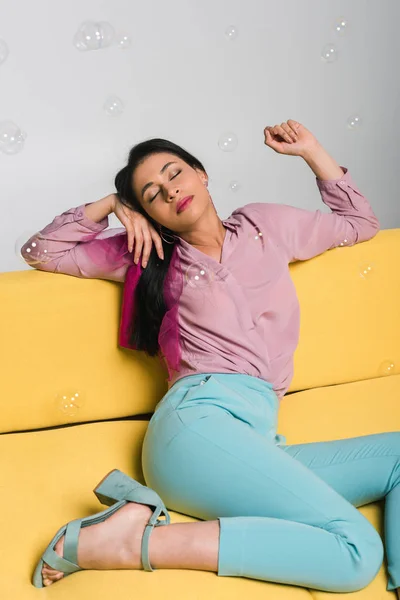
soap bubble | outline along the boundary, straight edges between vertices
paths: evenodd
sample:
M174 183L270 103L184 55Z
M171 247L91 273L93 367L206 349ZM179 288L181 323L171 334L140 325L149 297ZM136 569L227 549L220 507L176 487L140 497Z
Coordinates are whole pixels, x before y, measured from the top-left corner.
M214 274L205 264L201 263L192 263L187 269L185 274L186 282L193 287L200 288L208 286L214 278Z
M225 35L228 40L232 41L236 39L238 35L238 31L236 27L234 25L230 25L225 31Z
M49 262L52 258L48 252L48 241L38 232L29 231L21 234L18 238L15 244L15 253L18 258L24 262L32 266Z
M241 186L240 182L236 181L231 181L229 185L229 189L234 192L237 192L241 187Z
M75 416L79 409L83 407L84 401L83 396L81 392L77 390L68 390L62 393L58 393L55 398L55 405L58 410L62 411L65 415L70 416Z
M345 34L348 29L348 20L347 22L345 18L342 17L338 19L339 20L335 23L334 28L336 33L342 36Z
M332 43L328 43L323 49L322 51L321 58L326 62L330 63L334 62L337 58L338 52L336 46Z
M347 120L347 125L348 129L352 129L353 130L359 128L362 124L362 120L360 116L358 115L351 115Z
M114 40L115 34L113 27L110 23L103 21L99 22L85 21L80 26L73 39L73 43L76 48L81 51L87 51L101 49L110 46Z
M122 101L119 97L115 96L111 96L106 99L106 100L103 106L104 109L108 115L113 116L118 116L122 113L124 109L124 105Z
M129 35L125 34L119 34L119 35L116 41L117 46L121 49L126 49L130 47L131 45L131 39Z
M230 152L235 150L238 144L238 142L237 138L235 134L231 132L229 132L221 135L219 139L218 144L219 148L224 151Z
M9 120L5 121L0 121L0 150L4 153L10 155L16 154L22 150L24 145L24 142L27 136L26 132L22 132L18 126L13 122Z
M264 248L264 244L265 240L264 239L263 234L258 228L254 228L253 230L248 233L248 242L252 244L261 244L262 248Z
M394 361L393 361L389 359L384 361L379 365L378 371L379 375L384 376L390 375L394 374L397 370Z
M374 264L370 262L363 263L365 264L360 265L359 273L361 278L365 280L370 280L371 278L374 274L375 273Z
M250 232L248 235L249 239L252 240L258 241L262 241L263 235L263 233L257 229L254 229L256 230Z
M9 52L8 46L4 39L0 39L0 64L2 64L7 59Z
M353 244L347 238L343 238L338 245L337 248L348 247L352 246Z

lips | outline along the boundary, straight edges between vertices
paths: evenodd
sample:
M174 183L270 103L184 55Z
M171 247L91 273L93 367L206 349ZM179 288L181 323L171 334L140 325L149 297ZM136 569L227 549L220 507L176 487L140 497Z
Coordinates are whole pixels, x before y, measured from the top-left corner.
M177 211L178 213L186 201L190 200L194 197L192 196L187 196L178 202L177 207Z

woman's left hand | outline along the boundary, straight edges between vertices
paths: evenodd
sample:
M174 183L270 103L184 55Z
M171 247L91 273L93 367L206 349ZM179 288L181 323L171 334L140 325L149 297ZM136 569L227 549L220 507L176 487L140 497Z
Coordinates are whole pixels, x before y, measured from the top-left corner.
M278 153L295 156L304 156L305 152L311 150L319 145L318 141L312 133L299 123L291 119L277 126L267 126L264 130L265 139L264 143Z

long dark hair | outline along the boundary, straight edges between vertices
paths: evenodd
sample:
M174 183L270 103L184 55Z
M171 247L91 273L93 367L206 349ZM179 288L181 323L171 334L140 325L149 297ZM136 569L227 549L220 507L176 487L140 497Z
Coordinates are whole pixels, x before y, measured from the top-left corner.
M147 265L140 276L135 292L135 316L129 336L130 344L140 350L144 350L151 356L155 356L159 350L158 336L163 318L166 312L167 307L164 296L164 283L172 257L176 242L168 243L162 240L164 255L164 261L159 258L154 244L153 244ZM199 169L206 173L203 165L198 159L181 147L167 140L159 138L155 138L138 143L130 150L127 165L118 172L115 178L115 185L120 202L129 208L141 213L157 231L161 231L159 224L146 213L135 194L132 185L133 175L136 168L150 155L164 152L176 155L193 168ZM161 229L163 235L172 242L174 232L165 227Z

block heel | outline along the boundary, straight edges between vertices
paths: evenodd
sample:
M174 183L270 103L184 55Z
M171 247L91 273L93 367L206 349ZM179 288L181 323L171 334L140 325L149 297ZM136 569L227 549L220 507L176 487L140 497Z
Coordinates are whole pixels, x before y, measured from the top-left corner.
M107 474L97 485L93 491L100 503L105 505L110 506L117 502L124 500L145 504L158 509L163 512L166 518L166 524L170 524L170 516L160 496L152 489L141 484L118 469L114 469Z

